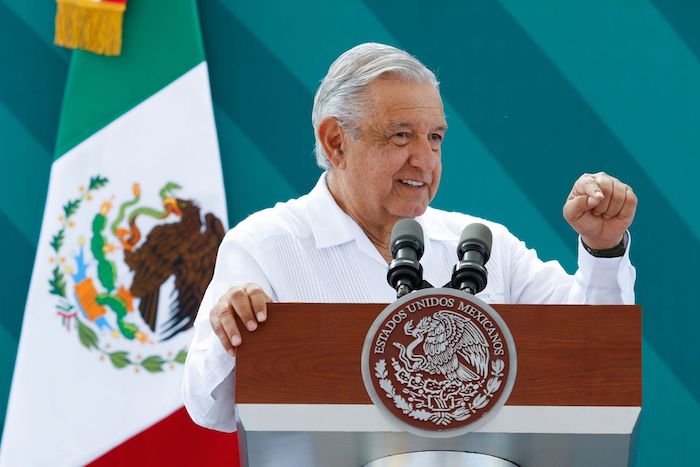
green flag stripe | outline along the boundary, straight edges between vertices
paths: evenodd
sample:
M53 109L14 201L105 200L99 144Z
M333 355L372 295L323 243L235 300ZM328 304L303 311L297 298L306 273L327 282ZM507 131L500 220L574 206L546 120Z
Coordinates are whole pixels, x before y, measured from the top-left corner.
M199 25L196 13L196 3L192 0L168 1L164 0L130 1L125 12L122 55L118 57L106 57L80 51L74 52L68 76L56 145L55 158L57 159L79 143L155 93L204 60L204 54Z

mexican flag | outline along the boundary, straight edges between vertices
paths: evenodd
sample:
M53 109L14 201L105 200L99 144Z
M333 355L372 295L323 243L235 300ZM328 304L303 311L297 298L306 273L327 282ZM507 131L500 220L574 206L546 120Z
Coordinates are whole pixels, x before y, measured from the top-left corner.
M0 466L140 465L233 465L237 456L235 435L224 435L196 427L184 413L180 397L182 371L196 310L212 273L217 247L225 232L227 211L205 58L195 0L131 1L125 13L122 56L105 57L75 50L68 77L42 227L25 313L0 454Z

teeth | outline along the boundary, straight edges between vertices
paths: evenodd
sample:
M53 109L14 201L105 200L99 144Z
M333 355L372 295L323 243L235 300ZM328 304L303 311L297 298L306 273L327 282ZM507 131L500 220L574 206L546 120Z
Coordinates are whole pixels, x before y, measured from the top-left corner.
M414 180L401 180L402 183L412 186L417 187L421 187L425 185L425 183L423 182L418 181Z

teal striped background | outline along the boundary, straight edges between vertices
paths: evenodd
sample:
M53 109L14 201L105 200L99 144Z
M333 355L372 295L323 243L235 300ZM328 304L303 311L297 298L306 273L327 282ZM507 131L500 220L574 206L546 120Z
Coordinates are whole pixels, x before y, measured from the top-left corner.
M561 217L561 204L575 178L583 171L606 170L632 184L641 201L633 229L633 260L638 269L637 297L644 310L644 404L636 466L697 465L697 442L700 437L700 352L695 341L700 322L695 271L700 261L700 197L695 191L700 155L700 1L679 0L464 1L442 2L409 1L245 2L230 0L201 0L199 6L210 73L231 224L256 210L309 191L318 175L312 156L313 137L310 119L313 94L328 65L339 53L360 42L379 41L402 47L421 58L440 78L450 129L445 143L443 184L434 206L472 213L505 223L544 258L558 258L571 272L575 267L575 236ZM0 0L0 232L4 254L0 275L3 302L0 323L0 414L4 417L24 307L40 226L70 53L52 45L54 3Z

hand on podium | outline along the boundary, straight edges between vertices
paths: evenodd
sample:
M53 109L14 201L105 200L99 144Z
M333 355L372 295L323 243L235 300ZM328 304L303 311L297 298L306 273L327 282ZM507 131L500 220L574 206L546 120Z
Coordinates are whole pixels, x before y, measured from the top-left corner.
M250 333L256 330L259 324L267 319L267 303L272 301L262 288L255 283L249 282L242 286L233 286L220 298L210 313L210 320L213 330L221 342L224 348L231 356L235 358L235 348L241 344L242 338L239 328L238 319Z

